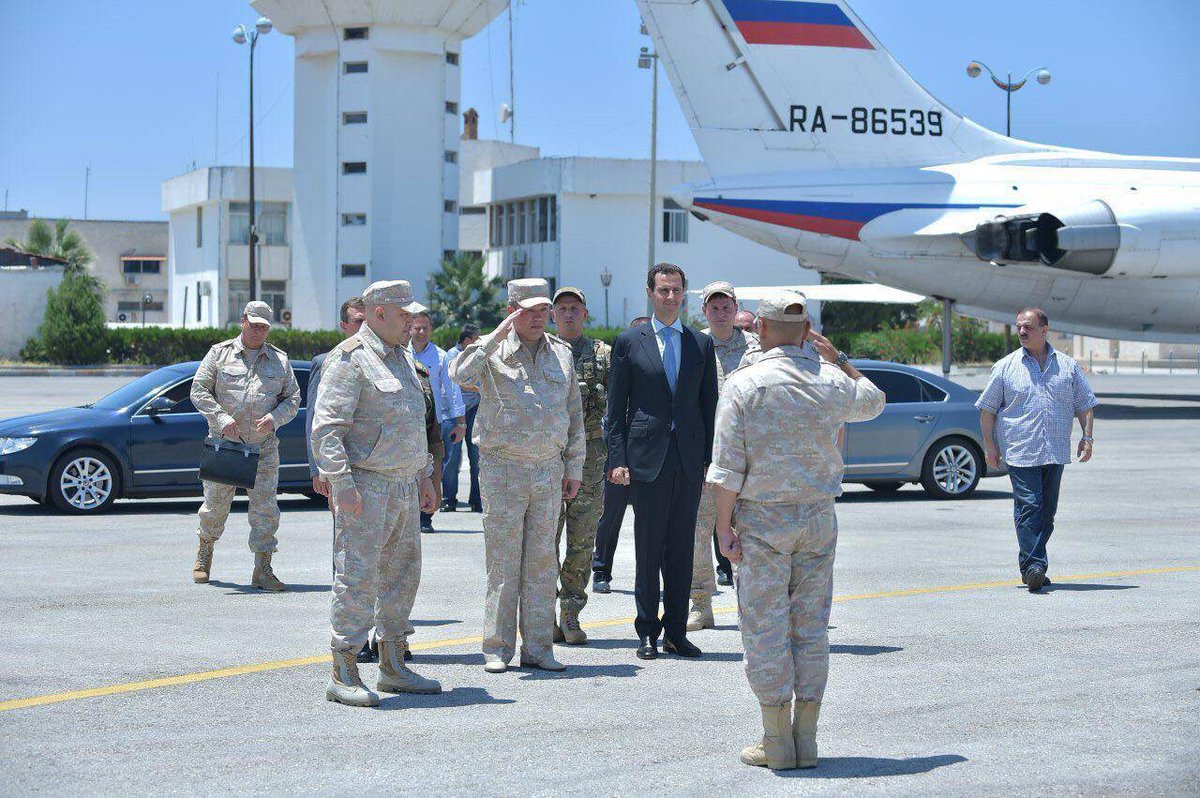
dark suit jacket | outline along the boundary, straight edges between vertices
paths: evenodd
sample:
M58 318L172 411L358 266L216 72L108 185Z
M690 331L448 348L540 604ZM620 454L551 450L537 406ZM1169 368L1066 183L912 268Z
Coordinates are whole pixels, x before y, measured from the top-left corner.
M702 480L704 467L711 461L718 393L715 349L711 338L685 326L680 337L681 358L675 393L670 391L652 324L647 323L625 331L614 342L611 360L605 429L609 452L609 468L629 467L633 481L651 481L657 478L665 458L673 422L680 456L688 480Z

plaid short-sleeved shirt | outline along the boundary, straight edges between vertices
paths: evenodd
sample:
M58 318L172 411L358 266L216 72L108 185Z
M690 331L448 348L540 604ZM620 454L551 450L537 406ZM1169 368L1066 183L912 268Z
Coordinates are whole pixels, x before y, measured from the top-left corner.
M1076 360L1048 346L1048 353L1044 368L1021 347L995 364L987 385L975 406L995 414L997 442L1004 460L1009 466L1025 467L1071 463L1071 430L1075 414L1095 407L1099 403Z

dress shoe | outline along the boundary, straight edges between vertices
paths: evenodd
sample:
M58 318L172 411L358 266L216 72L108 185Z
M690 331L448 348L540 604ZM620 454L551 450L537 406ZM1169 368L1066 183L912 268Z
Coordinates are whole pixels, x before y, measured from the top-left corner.
M470 505L470 512L475 513L482 513L483 509L481 505L477 505L473 504L474 505Z
M676 654L678 656L690 658L697 658L703 655L701 650L687 639L685 635L677 640L674 640L665 636L663 646L664 652Z
M446 501L441 504L439 508L441 512L457 512L457 502L452 502Z
M610 577L598 573L593 575L593 592L598 593L607 594L611 593Z
M426 534L431 534L436 532L436 531L430 522L426 524L422 524L420 529L421 533Z
M652 660L658 658L657 640L652 638L642 637L640 640L640 644L635 655L640 659L647 660Z
M733 578L731 573L723 569L717 569L716 573L717 575L717 584L721 586L733 586Z
M1024 581L1027 585L1030 592L1037 592L1046 584L1046 577L1045 570L1039 565L1034 565L1029 568L1025 575Z
M359 663L372 663L377 661L378 653L378 644L372 637L368 641L358 652L355 659Z

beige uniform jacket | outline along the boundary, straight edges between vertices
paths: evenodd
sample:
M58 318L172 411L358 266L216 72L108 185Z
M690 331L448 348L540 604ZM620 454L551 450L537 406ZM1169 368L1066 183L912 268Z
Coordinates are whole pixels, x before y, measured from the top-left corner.
M557 456L564 460L564 479L582 480L586 448L584 420L580 391L570 345L554 336L544 335L533 358L514 332L499 340L494 333L484 336L463 350L450 367L451 377L461 385L479 382L481 399L474 430L474 439L481 451L518 461L541 462Z
M274 421L274 429L278 430L296 416L300 403L300 388L286 353L267 342L257 351L246 349L239 336L213 346L202 361L193 380L190 397L194 406L208 421L211 436L220 437L223 429L232 421L237 421L243 442L261 443L274 437L275 432L257 433L255 422L269 413Z
M708 481L739 494L739 500L760 502L805 503L840 495L844 464L835 438L843 423L872 420L883 411L886 396L864 376L854 381L835 365L820 361L809 347L783 346L761 354L755 363L740 368L728 376L718 404L713 460L708 473Z
M735 327L729 340L722 341L715 337L710 329L705 328L702 333L710 336L713 340L718 367L718 392L723 388L725 378L740 366L743 356L747 351L759 349L759 339L756 334L747 332Z
M312 450L321 476L339 491L355 487L351 469L373 472L391 478L429 477L432 472L432 460L427 442L425 394L416 374L414 362L406 349L388 347L365 323L358 333L348 338L331 351L324 361L320 386L313 411Z

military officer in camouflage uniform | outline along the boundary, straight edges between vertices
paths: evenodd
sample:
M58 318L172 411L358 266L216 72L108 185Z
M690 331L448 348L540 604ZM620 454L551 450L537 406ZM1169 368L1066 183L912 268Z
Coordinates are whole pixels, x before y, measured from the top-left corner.
M264 301L250 301L246 306L240 320L242 332L238 337L214 345L205 356L193 380L190 397L194 406L207 419L210 436L259 445L260 456L254 487L249 490L249 546L256 559L250 583L263 590L279 592L287 588L273 573L271 562L276 546L280 514L277 501L279 458L277 430L296 416L300 402L300 388L286 353L266 342L274 312ZM204 500L199 511L198 552L191 574L196 583L208 583L215 544L222 535L237 488L207 481L203 482Z
M833 499L840 494L844 463L834 440L843 423L870 420L882 412L886 397L824 338L812 332L804 296L780 290L762 299L759 310L762 356L727 376L718 407L714 453L707 480L715 485L717 512L716 529L724 554L740 565L737 586L747 677L761 707L764 735L761 743L743 750L741 760L747 764L782 769L817 765L816 725L828 674L829 647L827 629L832 598L832 579L837 530ZM814 343L821 358L803 345L807 338Z
M703 312L709 324L702 332L713 338L717 362L718 392L723 388L725 377L737 369L746 351L759 348L759 337L752 332L746 332L734 326L738 305L734 286L729 281L715 281L705 286L701 292ZM716 506L712 486L706 483L702 491L695 529L691 602L687 631L694 631L715 626L711 598L717 590L711 548L715 539ZM731 574L722 570L722 584L731 584ZM728 568L730 564L721 557L723 566Z
M425 433L425 397L410 354L401 346L415 305L410 284L404 280L372 283L363 294L367 316L363 327L336 347L325 361L312 431L313 449L321 477L330 482L335 516L335 571L331 609L333 672L326 690L326 699L354 706L377 706L378 693L367 689L359 676L356 659L373 625L378 638L380 669L378 692L438 693L442 688L437 682L420 677L404 666L404 644L417 585L410 569L419 562L419 511L436 507L436 493L430 478L433 468Z
M586 644L587 636L580 626L579 615L587 602L586 591L597 527L603 508L605 465L608 453L601 424L607 407L607 386L611 348L604 342L584 337L583 331L588 315L584 291L574 287L565 287L555 292L552 315L559 338L570 345L583 406L586 447L582 484L577 497L566 501L560 515L557 538L560 543L566 528L566 551L559 568L559 587L560 620L555 632L555 641L575 645Z
M480 469L487 576L483 650L487 672L503 673L514 654L519 611L522 666L558 671L566 667L553 657L554 610L558 564L555 536L562 502L574 499L580 489L586 451L583 412L571 345L545 332L551 301L547 280L532 277L508 282L508 317L492 332L465 348L451 366L451 377L460 384L479 383L481 400L474 431L481 455Z

